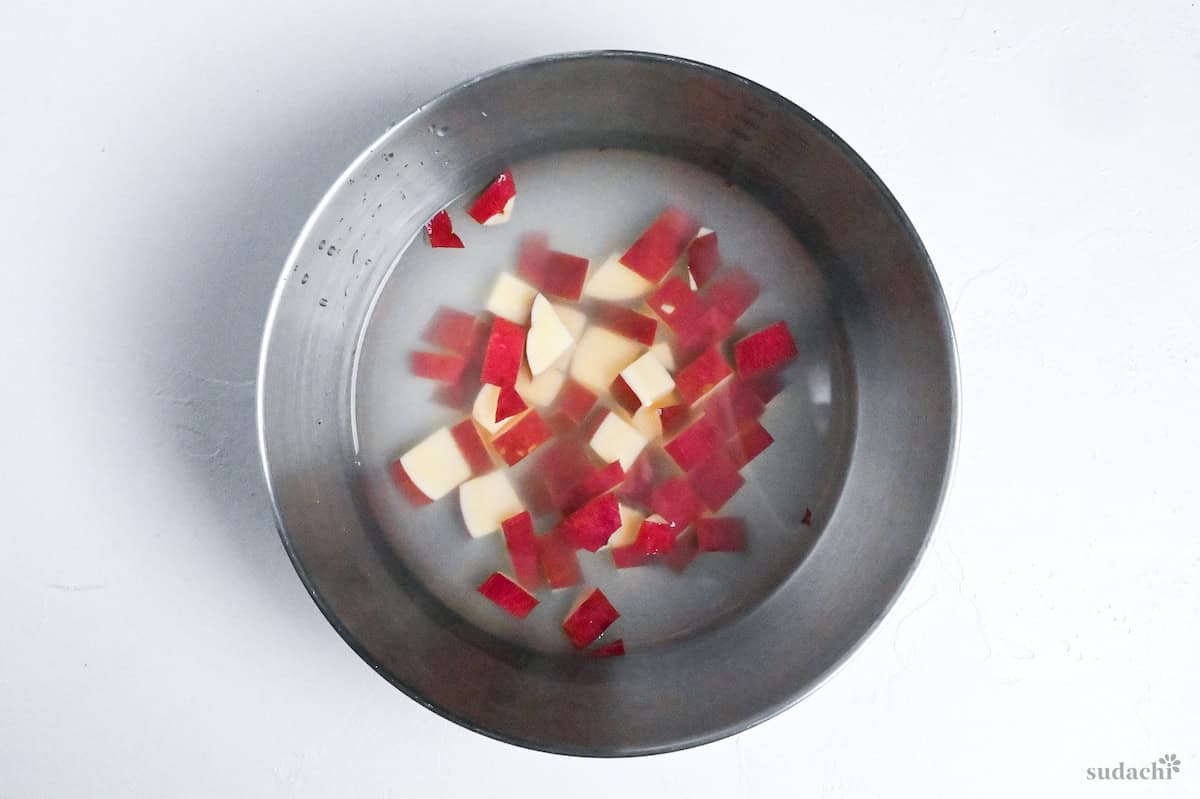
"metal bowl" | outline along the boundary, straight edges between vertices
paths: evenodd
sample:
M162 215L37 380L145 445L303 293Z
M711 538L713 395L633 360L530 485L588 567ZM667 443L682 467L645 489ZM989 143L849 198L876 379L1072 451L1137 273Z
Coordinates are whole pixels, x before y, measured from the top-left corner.
M846 659L884 615L913 570L931 532L949 477L956 432L957 398L955 352L948 310L927 253L897 202L866 164L826 127L792 102L743 78L703 64L661 55L610 51L556 56L496 70L448 91L397 124L355 161L325 196L305 226L283 270L267 323L259 377L258 420L264 466L283 542L310 594L338 632L374 669L411 697L458 724L511 743L560 753L607 756L662 752L713 741L764 720L805 696ZM636 148L686 161L751 194L807 249L823 312L834 322L845 386L839 401L846 418L836 490L826 491L817 528L775 581L742 597L739 612L625 658L599 660L544 653L485 630L448 606L390 540L373 508L355 431L355 379L364 331L394 262L431 214L509 164L545 153L599 147ZM799 481L800 463L776 479ZM779 288L775 301L800 302ZM438 298L418 299L427 314Z

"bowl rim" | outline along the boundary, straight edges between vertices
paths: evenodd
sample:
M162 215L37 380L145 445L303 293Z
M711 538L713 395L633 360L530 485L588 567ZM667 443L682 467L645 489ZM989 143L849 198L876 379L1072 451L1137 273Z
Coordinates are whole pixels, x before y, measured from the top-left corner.
M961 369L951 310L928 251L904 209L878 175L851 146L810 112L781 94L737 73L697 60L657 52L621 49L599 49L550 54L513 62L485 71L446 89L416 107L367 145L331 184L311 212L290 248L271 298L263 328L256 379L255 416L259 454L277 532L296 573L318 609L343 640L374 671L415 702L455 724L492 739L528 749L566 756L605 758L636 757L680 751L711 743L746 731L788 710L826 684L878 629L903 594L924 557L939 522L956 472L961 429ZM927 528L909 566L882 611L855 640L822 672L767 710L695 736L665 744L624 751L594 751L508 735L480 725L427 699L383 667L332 611L296 553L286 530L271 479L271 466L266 446L264 390L269 344L291 265L301 255L301 247L324 211L345 184L399 126L460 91L498 75L524 68L586 59L625 59L684 67L711 75L768 97L788 113L801 115L863 174L885 202L915 246L916 254L933 290L933 300L950 369L947 411L950 429L946 455L946 464Z

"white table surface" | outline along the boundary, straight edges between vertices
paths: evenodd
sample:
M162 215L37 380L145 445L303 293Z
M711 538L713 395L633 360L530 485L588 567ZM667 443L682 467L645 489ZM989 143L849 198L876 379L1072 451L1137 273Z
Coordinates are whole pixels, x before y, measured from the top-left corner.
M1196 2L1034 3L825 4L604 2L566 10L542 1L152 3L8 1L0 25L0 251L3 259L0 592L0 797L531 796L1200 796L1200 515L1195 506L1200 460L1200 9ZM953 310L962 362L963 420L956 480L929 552L892 613L845 668L802 704L737 737L687 752L629 761L586 761L525 751L472 734L423 709L374 675L331 630L303 589L277 540L259 471L252 412L258 337L278 268L312 205L357 152L425 97L480 70L539 54L607 46L679 53L737 71L791 96L847 139L891 186L930 248ZM1167 752L1180 756L1181 772L1155 785L1088 782L1086 768L1148 761Z

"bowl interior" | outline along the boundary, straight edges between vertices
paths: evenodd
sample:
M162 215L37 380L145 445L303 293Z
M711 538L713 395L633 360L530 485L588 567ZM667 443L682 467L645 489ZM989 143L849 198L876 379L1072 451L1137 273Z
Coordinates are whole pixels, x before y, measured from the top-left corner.
M954 435L956 393L952 338L943 299L924 250L893 198L854 154L811 116L765 89L718 70L678 59L630 53L596 53L542 60L494 72L435 99L393 129L348 169L310 219L285 270L268 325L260 384L260 428L266 469L284 540L306 584L335 627L379 672L423 703L473 729L522 744L571 754L644 754L699 743L737 731L778 711L810 690L864 637L894 599L925 543L946 483ZM732 230L768 231L730 242L767 286L760 321L787 317L806 350L797 385L777 407L772 433L782 445L751 483L770 498L748 504L769 510L772 545L736 567L715 561L668 587L641 584L636 590L661 596L657 613L633 614L623 635L641 644L635 656L601 661L559 655L557 640L488 622L454 599L500 545L492 541L446 564L454 502L422 517L402 511L381 477L381 463L440 421L424 393L396 372L398 357L414 345L419 324L460 289L477 296L504 264L498 251L512 240L494 236L470 272L407 245L431 213L511 164L520 164L531 186L586 180L590 172L661 173ZM662 199L645 190L620 225L590 225L626 242ZM811 531L797 523L807 505L819 522Z

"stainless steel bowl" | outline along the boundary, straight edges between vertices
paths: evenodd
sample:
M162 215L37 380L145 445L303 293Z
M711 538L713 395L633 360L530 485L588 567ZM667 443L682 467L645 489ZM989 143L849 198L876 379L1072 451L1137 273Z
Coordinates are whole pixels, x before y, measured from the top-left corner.
M448 91L400 122L356 160L324 197L301 233L280 279L268 321L259 374L258 419L263 460L283 542L308 590L337 631L380 674L422 704L471 729L515 744L562 753L605 756L654 753L696 745L738 732L777 713L813 690L858 646L895 600L927 542L949 478L956 431L957 395L955 352L948 310L927 253L897 202L865 163L824 125L783 97L727 71L670 56L609 51L555 56L496 70ZM397 257L430 214L514 161L561 149L634 147L688 161L749 192L793 233L811 255L842 348L848 435L838 487L822 509L819 534L773 586L748 597L745 608L696 633L623 659L596 660L540 653L484 631L444 605L390 543L368 501L352 426L356 359L373 303ZM420 168L395 170L400 161Z

